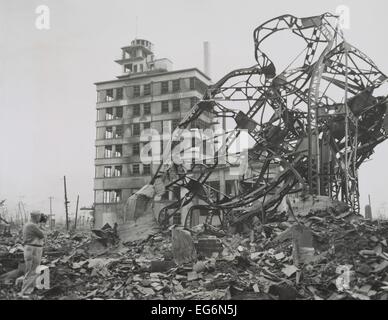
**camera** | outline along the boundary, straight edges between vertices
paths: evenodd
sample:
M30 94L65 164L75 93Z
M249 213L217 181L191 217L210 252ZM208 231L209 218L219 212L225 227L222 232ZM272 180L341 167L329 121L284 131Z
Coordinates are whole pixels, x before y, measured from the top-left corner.
M44 214L41 214L41 216L39 222L40 223L44 223L44 225L47 221L48 220L48 216Z

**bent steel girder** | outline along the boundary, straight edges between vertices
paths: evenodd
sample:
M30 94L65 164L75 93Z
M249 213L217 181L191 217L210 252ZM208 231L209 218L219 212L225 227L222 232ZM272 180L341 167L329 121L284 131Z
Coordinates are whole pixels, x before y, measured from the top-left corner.
M357 171L359 167L357 160L364 156L365 151L361 153L358 151L360 144L371 139L369 131L377 128L378 136L381 132L383 121L378 119L384 119L386 109L381 104L385 97L374 97L373 91L381 86L388 79L367 56L357 49L344 41L337 46L327 54L323 62L323 69L320 84L320 91L329 96L334 96L340 92L345 92L345 101L329 104L322 104L317 107L318 131L326 136L318 141L322 146L315 150L325 153L317 156L317 182L320 189L319 194L327 195L348 203L355 211L359 210L359 197ZM369 116L365 117L365 112L369 112Z
M235 123L231 131L227 131L220 147L216 148L211 163L195 163L168 180L165 189L170 190L179 187L187 190L183 197L167 207L160 213L160 221L166 223L170 217L198 197L205 204L194 207L214 212L219 212L230 221L238 221L253 215L270 217L275 214L278 206L286 194L304 191L319 195L326 195L346 202L357 213L359 209L358 199L359 195L357 171L361 164L372 154L375 147L387 139L388 118L387 113L387 96L375 96L375 90L387 82L387 77L378 68L369 57L345 41L337 26L337 17L327 13L319 16L303 18L286 15L268 21L254 30L255 57L257 65L232 71L208 88L202 100L198 102L181 122L172 137L178 137L198 119L205 114L215 122L226 124L226 118ZM238 194L226 195L208 185L209 176L221 167L219 157L225 157L230 147L240 134L239 129L246 129L253 140L248 152L249 162L258 169L240 177ZM287 30L305 41L305 49L299 54L300 62L292 61L284 70L276 71L277 67L262 47L263 43L276 33ZM177 168L167 156L157 175L166 177ZM279 168L274 173L273 168Z

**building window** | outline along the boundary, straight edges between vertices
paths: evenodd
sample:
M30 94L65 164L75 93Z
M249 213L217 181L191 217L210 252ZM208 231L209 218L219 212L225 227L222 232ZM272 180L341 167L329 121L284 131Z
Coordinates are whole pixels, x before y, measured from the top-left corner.
M197 79L195 79L195 90L201 92L199 93L204 93L206 91L207 87L207 85L201 81Z
M167 113L169 112L169 108L168 101L162 101L162 113Z
M132 173L135 174L140 174L140 168L139 164L133 164L132 167Z
M99 109L97 111L97 121L103 120L102 119L102 111L103 110Z
M173 92L177 92L180 91L180 81L178 78L177 80L173 80L172 84L173 88Z
M115 131L115 136L114 136L116 139L124 137L123 136L123 127L121 126L116 126Z
M144 87L144 95L146 96L151 94L151 85L149 84L145 84Z
M161 133L161 134L168 133L170 132L168 130L169 126L169 122L171 121L167 120L164 120L166 121L160 121Z
M115 166L114 171L114 176L117 177L121 177L122 173L122 166Z
M134 143L132 146L132 155L139 155L140 153L140 147L139 143Z
M114 108L108 108L106 109L105 120L112 120L114 118L113 109Z
M104 153L104 157L107 158L112 158L113 154L112 150L112 146L105 146Z
M123 116L123 108L121 107L116 107L116 119L121 119Z
M144 115L150 115L151 113L151 108L149 103L145 104L144 103L143 109L144 107Z
M123 99L123 88L117 88L116 91L116 100L120 100Z
M190 100L190 104L192 108L195 104L197 104L197 103L199 99L196 97L191 97Z
M115 157L122 157L122 145L116 145L115 150Z
M140 95L140 87L141 86L137 85L133 87L133 96L135 97L139 97Z
M190 78L190 90L194 90L195 88L195 78L191 77L193 78Z
M133 124L132 136L139 136L140 134L140 124L138 123L134 123L136 124Z
M124 72L127 73L131 72L132 70L132 64L127 64L123 67L125 68Z
M104 167L104 177L108 177L106 178L112 177L112 168L111 166L108 166Z
M113 101L114 99L113 93L113 89L107 89L106 92L106 97L105 101L110 102L108 101Z
M174 99L172 103L173 107L173 112L179 112L180 110L180 100L178 99L175 100Z
M169 89L168 91L168 81L163 81L161 84L161 93L163 94L168 93Z
M104 190L103 201L105 203L119 203L121 200L121 190Z
M144 123L143 124L143 130L150 129L151 125L151 123L150 122L146 122Z
M150 175L151 173L151 165L149 164L144 164L143 167L143 174L146 175Z
M140 116L140 105L133 105L133 115L134 117L139 116Z
M105 130L105 139L112 139L113 137L113 128L111 127L106 127Z

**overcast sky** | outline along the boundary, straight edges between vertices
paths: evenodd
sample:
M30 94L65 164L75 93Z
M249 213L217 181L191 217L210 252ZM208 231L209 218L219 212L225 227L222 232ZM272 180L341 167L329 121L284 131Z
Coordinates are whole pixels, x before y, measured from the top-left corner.
M346 33L348 41L370 56L384 72L388 74L388 59L387 22L388 2L380 0L354 0L346 2L333 0L319 1L286 1L164 0L141 1L123 0L95 1L55 0L0 0L0 189L0 199L7 199L9 211L14 211L19 200L26 203L28 210L39 209L48 212L50 195L54 197L54 213L64 215L63 194L63 175L67 176L71 212L75 211L76 195L80 195L80 206L90 206L93 202L93 194L95 119L95 102L96 96L94 82L113 79L121 72L120 67L112 61L120 57L120 48L129 44L134 37L145 38L154 43L157 57L170 57L176 69L195 67L202 69L202 43L206 40L211 42L211 68L214 81L233 69L250 66L255 63L253 52L253 29L270 18L289 13L300 17L320 14L327 11L334 12L338 5L345 4L349 6L351 14L351 28ZM360 174L360 182L362 206L370 193L375 211L385 202L388 191L388 174L386 162L388 151L388 142L378 147L372 161L363 165ZM36 15L35 8L43 4L50 8L50 30L38 30L35 26Z

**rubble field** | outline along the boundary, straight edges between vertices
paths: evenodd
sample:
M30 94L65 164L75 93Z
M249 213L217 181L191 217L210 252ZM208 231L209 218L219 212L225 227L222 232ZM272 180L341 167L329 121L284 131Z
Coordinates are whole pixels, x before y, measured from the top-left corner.
M262 223L254 218L250 222L250 229L244 234L232 234L228 232L220 232L207 225L200 225L189 231L174 227L149 236L145 240L122 243L112 235L112 229L107 225L101 230L67 233L54 230L47 235L42 264L50 267L50 289L36 290L30 299L64 300L73 299L161 299L176 300L180 299L271 300L388 300L388 251L387 246L388 222L366 220L342 208L333 207L307 211L295 218L285 214L279 216L276 222ZM0 237L0 299L19 299L20 284L16 285L16 279L23 275L23 249L20 236L14 234L10 237ZM313 246L304 259L297 261L295 247L298 231L309 231L302 238L307 239L311 235ZM179 243L174 244L174 229L185 237L184 247L194 246L193 250L179 251Z

